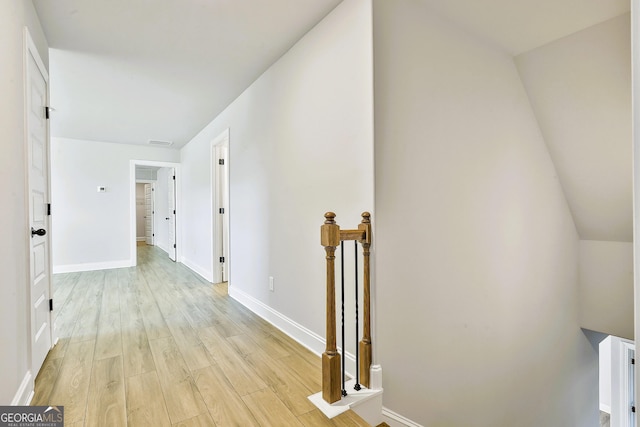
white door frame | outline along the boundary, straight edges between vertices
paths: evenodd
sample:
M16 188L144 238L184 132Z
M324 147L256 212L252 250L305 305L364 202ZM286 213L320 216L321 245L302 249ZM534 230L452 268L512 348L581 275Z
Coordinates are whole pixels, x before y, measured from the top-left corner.
M28 64L30 56L33 59L46 84L46 108L49 104L49 93L48 89L49 81L48 73L27 27L24 27L24 56L25 112L25 152L26 172L29 177L31 153L29 133L29 111L31 104L30 93L27 88L29 84ZM33 391L33 382L42 365L36 361L33 346L35 315L32 302L31 287L33 280L31 266L33 262L31 250L29 249L28 253L29 269L29 279L27 292L29 321L29 362L31 377L30 384ZM46 241L47 255L45 268L49 278L48 285L48 298L53 299L53 291L52 284L53 278L51 248L51 216L45 212L44 217L45 229L47 233L43 236ZM49 121L45 119L45 156L43 160L47 166L45 198L44 203L50 203L51 199L50 172L50 140ZM47 311L49 327L40 332L49 334L52 348L58 340L54 319L54 311ZM31 196L30 191L31 185L28 178L27 186L28 194L26 202L27 216L27 228L32 227L31 216ZM31 248L31 237L30 230L24 230L27 242L27 247ZM15 404L24 404L22 401ZM45 304L50 305L47 300Z
M167 202L169 220L167 237L174 237L168 239L168 255L171 260L177 262L178 260L177 256L176 215L177 210L176 201L177 178L175 168L168 168L167 182L168 198Z
M630 422L632 413L631 411L633 387L632 382L633 368L631 364L631 360L635 351L635 345L633 341L628 340L615 336L611 336L610 352L610 361L611 399L611 419L611 426L624 427L633 427Z
M130 266L137 266L137 250L136 227L136 173L135 175L136 166L146 166L174 168L176 176L176 191L175 195L176 203L176 228L175 232L176 240L176 261L180 261L181 247L181 225L180 221L181 215L181 208L180 187L179 182L180 176L180 163L142 160L130 160L130 251Z
M229 159L230 155L229 144L229 129L227 129L211 141L211 174L210 178L211 186L211 197L212 215L211 219L212 227L211 249L212 257L212 282L216 283L220 281L222 276L222 269L219 261L220 257L224 255L225 259L225 267L224 278L231 287L230 274L230 211L231 213L230 204ZM225 211L221 225L218 216L221 207L224 207ZM224 189L219 186L219 179L221 173L226 185ZM223 155L225 163L221 170L218 161ZM226 198L225 202L220 202L221 197ZM226 246L221 252L221 246ZM225 231L227 239L224 239ZM223 194L219 194L222 190Z
M640 42L638 42L640 35L640 0L631 0L631 35L632 93L632 116L633 172L633 221L634 265L634 342L640 342L640 227ZM640 369L636 369L634 375L634 390L640 390ZM640 427L640 417L636 417L636 427Z

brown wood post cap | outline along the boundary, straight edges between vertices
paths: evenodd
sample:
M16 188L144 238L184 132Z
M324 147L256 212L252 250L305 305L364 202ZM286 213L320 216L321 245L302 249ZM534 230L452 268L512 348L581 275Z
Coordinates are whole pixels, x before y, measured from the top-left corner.
M368 212L363 212L362 215L362 223L368 224L369 222L370 224L370 218L371 214Z
M325 218L325 224L335 224L335 218L336 214L332 212L328 212L324 214Z

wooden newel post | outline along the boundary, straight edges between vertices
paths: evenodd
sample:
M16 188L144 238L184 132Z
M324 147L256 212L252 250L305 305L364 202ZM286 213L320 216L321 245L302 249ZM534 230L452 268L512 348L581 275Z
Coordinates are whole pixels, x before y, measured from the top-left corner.
M357 228L363 232L363 237L360 241L363 248L363 309L363 336L359 344L360 356L360 370L361 384L368 388L370 387L370 368L372 361L371 332L370 273L370 248L372 239L370 213L365 211L362 215L362 221Z
M341 365L340 356L337 350L336 337L336 314L335 291L335 253L336 247L340 245L341 240L340 235L340 228L335 222L335 213L328 211L325 215L325 221L321 228L321 243L324 247L326 252L326 281L327 285L326 294L326 349L322 356L322 398L329 403L333 403L341 399Z

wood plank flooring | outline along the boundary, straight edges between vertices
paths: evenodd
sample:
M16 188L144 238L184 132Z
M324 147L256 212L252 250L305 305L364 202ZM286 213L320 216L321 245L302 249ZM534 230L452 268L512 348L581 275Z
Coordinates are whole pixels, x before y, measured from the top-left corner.
M181 264L173 263L159 248L138 245L138 267L54 275L54 302L57 308L58 343L48 356L37 378L33 405L64 405L66 426L329 426L356 427L369 425L351 411L329 421L306 397L320 390L321 371L319 358L229 297L225 284L210 285Z

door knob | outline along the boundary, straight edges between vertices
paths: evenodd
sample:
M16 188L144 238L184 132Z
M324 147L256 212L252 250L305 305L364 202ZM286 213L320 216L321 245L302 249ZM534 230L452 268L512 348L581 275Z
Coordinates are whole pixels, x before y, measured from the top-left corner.
M46 230L41 228L37 230L32 227L31 230L31 234L32 238L34 235L42 236L46 235Z
M166 217L166 220L170 220L170 218L168 217Z

